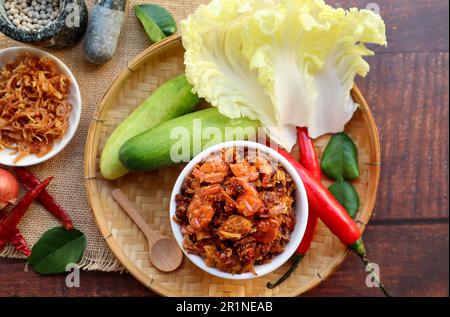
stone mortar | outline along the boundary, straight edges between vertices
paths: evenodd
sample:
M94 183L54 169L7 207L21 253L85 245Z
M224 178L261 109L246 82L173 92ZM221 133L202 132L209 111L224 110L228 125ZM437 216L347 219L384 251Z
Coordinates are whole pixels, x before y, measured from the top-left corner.
M60 48L58 49L69 47L77 43L83 36L87 27L88 17L88 12L86 4L83 0L60 0L62 9L60 15L52 24L38 32L25 32L18 29L11 22L6 15L4 7L4 0L0 0L0 32L13 39L20 42L43 47ZM73 18L77 10L79 13L79 23L75 23L75 25L71 26L76 19Z

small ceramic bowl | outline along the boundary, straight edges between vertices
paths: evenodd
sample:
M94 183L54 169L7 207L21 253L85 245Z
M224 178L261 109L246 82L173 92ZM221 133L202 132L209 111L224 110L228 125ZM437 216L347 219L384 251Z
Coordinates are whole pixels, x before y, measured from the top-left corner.
M0 32L13 39L20 42L31 44L43 47L64 48L72 46L82 39L87 27L88 17L88 12L84 0L60 0L61 11L59 17L51 24L38 32L25 32L18 29L9 19L4 8L4 0L0 0Z
M272 272L280 267L293 255L304 236L308 219L308 205L306 191L302 181L300 177L292 165L282 156L274 150L264 145L253 142L245 141L233 141L216 145L205 150L193 159L183 170L179 176L173 189L170 204L170 211L171 225L175 239L186 256L197 266L204 271L221 278L233 280L246 280L261 277ZM180 193L187 176L189 176L194 168L198 163L203 161L212 154L228 148L246 148L250 150L258 150L272 158L280 164L292 178L296 186L295 195L295 202L296 224L290 240L282 253L273 258L271 262L263 265L255 265L255 271L257 275L252 273L234 274L229 273L207 266L204 260L199 255L190 254L184 250L182 243L183 239L183 235L181 231L181 226L173 220L176 212L176 203L175 199L176 195Z
M67 100L72 106L72 111L69 120L69 129L60 141L54 144L53 149L46 155L39 158L34 155L29 155L18 162L14 164L15 155L11 155L11 150L8 149L0 150L0 164L11 166L30 166L38 164L48 160L56 155L63 150L66 145L71 141L78 127L81 114L81 93L77 82L73 74L63 62L56 57L39 49L27 47L14 47L0 50L0 68L3 68L5 64L27 55L31 56L46 57L56 64L60 72L68 77L71 83L70 90L70 95Z

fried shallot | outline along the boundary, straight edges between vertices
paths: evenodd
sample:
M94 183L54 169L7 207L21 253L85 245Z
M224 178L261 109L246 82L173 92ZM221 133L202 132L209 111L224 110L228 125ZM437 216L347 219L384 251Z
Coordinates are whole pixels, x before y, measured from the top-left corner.
M184 238L183 245L187 252L201 256L207 265L232 274L239 274L249 272L256 274L254 266L270 262L273 257L281 253L289 241L296 222L294 208L294 192L295 186L292 179L282 166L272 163L269 158L258 152L256 154L249 151L239 153L232 148L215 154L197 165L186 179L180 194L176 196L177 209L175 219L181 226Z
M12 149L11 155L16 155L14 162L16 163L30 154L34 154L38 157L44 156L52 150L55 143L62 139L69 127L69 117L73 106L67 101L67 97L70 93L70 79L59 71L54 62L44 57L37 57L25 56L7 64L0 71L0 149Z

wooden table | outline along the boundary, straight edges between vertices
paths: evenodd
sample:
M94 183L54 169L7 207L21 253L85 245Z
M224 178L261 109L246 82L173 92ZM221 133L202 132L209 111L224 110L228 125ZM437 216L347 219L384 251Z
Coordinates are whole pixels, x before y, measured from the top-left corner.
M449 290L449 165L449 82L448 78L449 56L449 0L377 0L387 25L389 45L386 49L377 48L377 56L370 59L372 70L366 79L357 80L370 104L379 128L382 147L382 173L377 203L374 216L365 234L365 240L373 261L380 265L382 278L396 296L449 296ZM24 261L0 259L0 294L8 296L156 296L129 275L94 272L81 272L81 288L67 289L64 276L43 277L31 272L24 272ZM331 278L312 291L306 296L378 296L381 292L366 287L364 282L366 276L360 261L354 256L350 256ZM342 0L328 2L361 7L373 1Z

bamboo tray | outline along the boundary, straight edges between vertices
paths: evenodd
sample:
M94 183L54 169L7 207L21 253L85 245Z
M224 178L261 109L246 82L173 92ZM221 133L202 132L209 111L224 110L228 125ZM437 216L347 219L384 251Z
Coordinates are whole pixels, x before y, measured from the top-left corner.
M184 53L180 37L174 36L146 50L134 59L118 77L109 89L98 106L89 131L85 153L85 169L86 187L90 203L98 226L104 238L115 255L132 275L154 292L167 296L209 296L226 297L249 296L296 296L314 288L333 273L350 252L321 222L316 232L311 249L293 276L278 288L272 290L266 289L266 283L277 279L288 268L289 262L273 273L261 278L247 281L229 281L214 277L200 270L185 258L179 270L172 273L162 273L149 264L147 241L138 228L113 200L110 194L114 188L120 188L139 209L151 228L172 236L169 220L169 200L172 188L183 166L179 166L150 173L130 174L116 181L103 180L99 171L99 158L106 140L118 124L130 114L150 93L167 80L184 71L183 57ZM361 106L345 130L355 141L358 147L361 176L355 183L361 202L360 210L356 218L362 231L370 219L375 202L380 172L380 147L376 125L367 104L356 85L352 92L353 98ZM330 137L323 137L314 142L320 156Z

